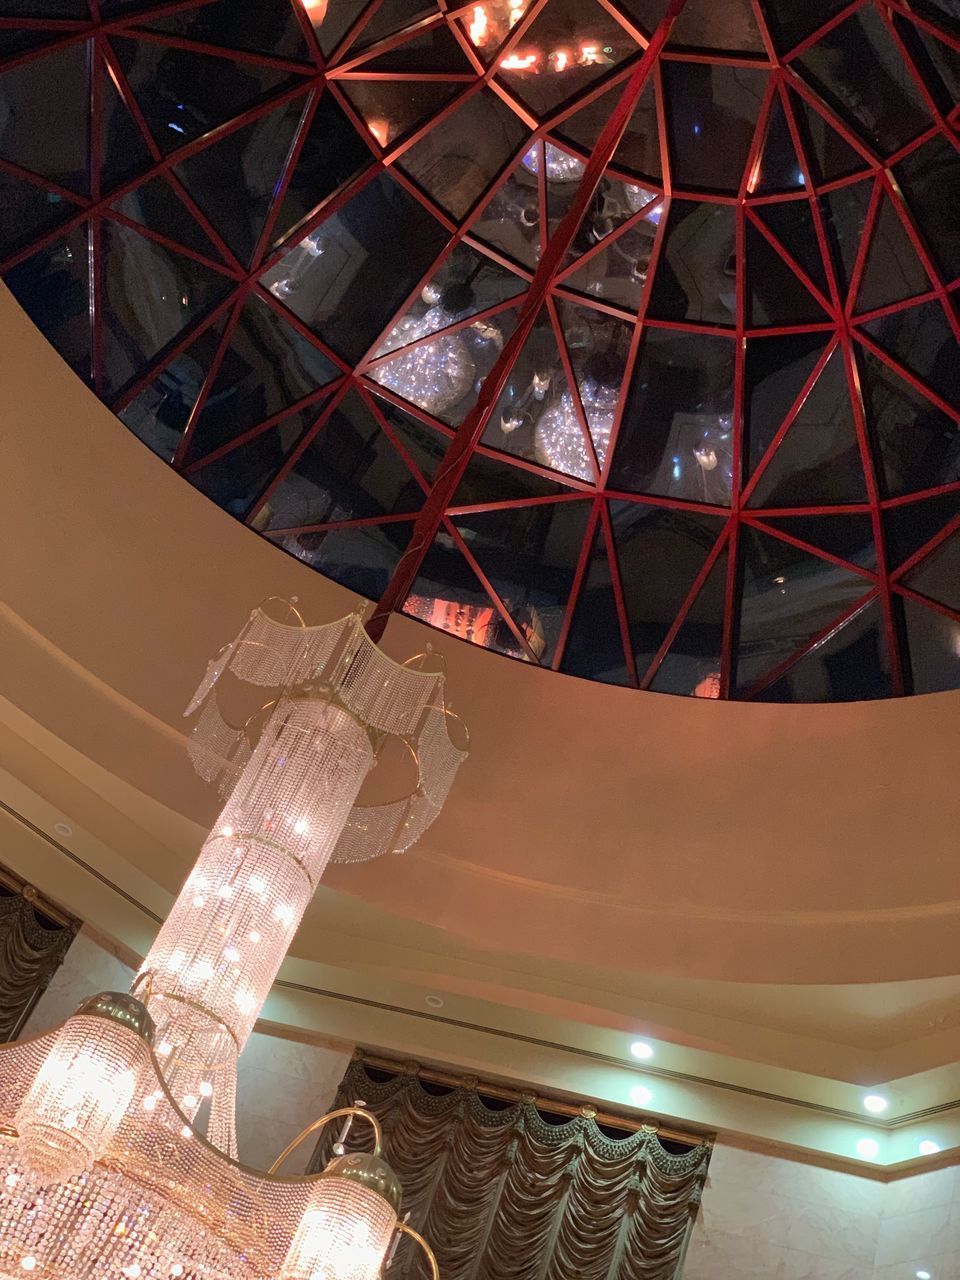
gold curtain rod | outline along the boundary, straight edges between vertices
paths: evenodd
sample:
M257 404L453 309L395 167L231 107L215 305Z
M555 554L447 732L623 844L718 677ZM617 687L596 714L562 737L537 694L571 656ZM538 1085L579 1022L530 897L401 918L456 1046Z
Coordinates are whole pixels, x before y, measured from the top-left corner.
M629 1132L637 1132L644 1129L655 1132L661 1140L679 1141L693 1147L712 1145L712 1136L691 1133L617 1114L598 1110L592 1102L572 1103L528 1090L480 1081L477 1077L459 1075L439 1069L423 1067L415 1063L404 1063L359 1051L355 1058L367 1066L391 1072L398 1076L412 1075L423 1081L455 1088L471 1088L482 1094L512 1103L531 1102L539 1109L573 1117L590 1114L598 1125L605 1125Z

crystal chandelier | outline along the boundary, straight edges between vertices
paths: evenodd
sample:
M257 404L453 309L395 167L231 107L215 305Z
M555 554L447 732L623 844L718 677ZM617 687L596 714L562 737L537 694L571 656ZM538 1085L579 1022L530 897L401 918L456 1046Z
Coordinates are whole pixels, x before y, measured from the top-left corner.
M262 605L210 665L185 715L198 713L188 747L199 775L218 784L226 803L128 993L105 992L88 998L66 1022L39 1037L0 1047L0 1276L7 1279L88 1280L376 1280L393 1242L404 1232L424 1246L435 1276L436 1264L424 1240L399 1220L400 1184L381 1158L377 1120L358 1107L334 1113L310 1125L265 1174L236 1159L235 1112L237 1062L324 869L331 862L357 862L409 848L437 817L467 751L450 737L451 725L463 726L444 701L444 675L392 661L368 638L358 613L323 626L307 626L293 603L283 602L291 620L277 621ZM373 1156L338 1155L320 1175L290 1178L278 1171L294 1146L338 1116L363 1116L376 1130ZM385 804L358 804L358 792L391 738L405 744L417 765L417 783L408 795ZM273 697L237 728L221 710L220 689L232 681L238 689L271 689Z

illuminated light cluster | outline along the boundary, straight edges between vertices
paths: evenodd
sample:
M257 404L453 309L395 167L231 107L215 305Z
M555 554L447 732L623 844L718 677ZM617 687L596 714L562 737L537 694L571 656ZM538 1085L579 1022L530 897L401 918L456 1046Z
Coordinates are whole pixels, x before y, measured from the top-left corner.
M570 391L564 391L555 404L544 412L538 421L535 432L535 450L538 461L554 470L583 479L591 479L594 473L582 427ZM585 398L584 405L590 426L590 432L599 465L603 466L610 440L616 404L591 402L589 410Z
M596 42L588 41L580 44L576 50L557 48L547 52L540 50L517 51L504 56L499 63L500 69L506 71L531 71L539 73L543 69L555 73L596 65L612 65L615 59L613 50L609 47L602 47Z

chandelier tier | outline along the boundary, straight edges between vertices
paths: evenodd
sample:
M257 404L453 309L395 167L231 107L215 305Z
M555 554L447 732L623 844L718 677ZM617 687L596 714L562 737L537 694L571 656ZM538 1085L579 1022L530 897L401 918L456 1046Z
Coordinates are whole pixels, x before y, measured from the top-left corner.
M400 1190L396 1178L379 1157L379 1132L373 1157L341 1157L314 1177L290 1178L276 1172L289 1149L266 1174L236 1160L235 1118L236 1072L239 1058L327 863L362 860L409 848L437 816L466 753L448 734L459 721L444 703L444 675L394 662L368 639L359 613L323 626L308 626L293 603L283 602L293 621L276 621L264 606L254 610L236 638L212 661L185 714L197 716L188 749L196 770L224 792L225 804L128 994L105 992L86 1000L71 1018L47 1034L0 1048L0 1276L5 1280L87 1280L374 1280L397 1233L417 1235L398 1220ZM409 795L386 804L357 804L359 790L391 738L406 745L417 765L417 784ZM231 727L220 706L220 691L230 681L274 695L238 728ZM312 1124L301 1139L335 1117Z

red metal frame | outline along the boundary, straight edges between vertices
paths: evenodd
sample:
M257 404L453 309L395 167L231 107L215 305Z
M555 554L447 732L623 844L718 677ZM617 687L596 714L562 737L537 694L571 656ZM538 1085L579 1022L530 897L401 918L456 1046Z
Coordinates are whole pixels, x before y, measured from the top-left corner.
M910 691L897 599L911 599L955 619L955 612L910 590L903 578L958 529L958 514L907 560L891 571L884 546L883 511L933 495L960 494L960 480L917 493L885 498L878 471L878 453L861 392L857 351L869 351L935 407L955 418L958 410L864 331L865 323L931 302L942 307L952 334L960 341L959 281L945 280L893 171L899 161L938 135L958 149L957 109L946 115L940 110L894 20L908 22L959 52L960 41L900 0L853 0L791 50L777 50L760 0L749 0L765 54L674 49L667 40L684 0L673 0L655 32L645 32L610 0L598 1L639 51L539 120L500 76L500 61L523 46L550 0L534 0L497 49L476 50L464 25L473 5L439 3L436 13L362 48L356 45L384 0L357 1L358 15L326 59L301 0L290 0L305 46L307 61L220 46L144 29L155 18L200 8L217 0L174 0L140 13L102 21L98 0L89 0L90 22L0 17L0 28L47 32L53 41L0 62L0 72L16 69L83 40L89 49L89 196L78 193L0 156L0 172L60 200L71 212L59 225L0 262L5 274L82 225L86 228L92 386L105 391L103 220L113 221L231 281L231 295L176 338L112 403L123 410L212 324L227 318L175 454L174 466L193 478L298 411L316 406L316 420L270 481L246 518L253 524L351 388L358 392L424 495L419 512L302 526L288 533L408 522L408 546L367 626L378 637L392 613L401 609L428 549L441 529L451 537L527 659L537 660L524 633L481 569L451 517L482 511L590 500L590 512L551 665L561 669L570 628L589 569L593 540L604 539L629 683L649 688L719 555L728 552L720 696L762 696L764 690L876 597L883 611L894 693ZM260 279L296 245L384 172L425 207L447 232L447 244L359 360L346 362L263 286ZM610 482L630 381L648 329L724 336L734 347L732 485L729 507L617 490ZM479 389L474 407L454 429L372 380L372 372L398 354L375 355L385 335L410 309L422 289L460 244L515 274L518 293L411 344L423 346L508 311L518 312L516 326ZM871 592L751 689L735 690L741 527L748 527L865 577ZM278 410L200 459L187 462L190 443L248 298L257 297L320 350L340 373L327 385ZM893 156L879 156L804 80L798 59L834 28L867 6L875 6L932 124ZM662 64L675 61L765 69L769 76L737 193L681 190L672 180ZM171 152L162 153L111 45L112 35L292 75L296 82ZM648 670L637 671L609 500L726 517L725 528L705 557ZM747 507L752 494L834 351L842 359L866 487L864 503L759 509ZM287 103L300 100L303 108L250 263L241 262L177 176L178 164ZM536 461L507 454L481 442L500 395L543 307L550 321L592 469L590 480L560 477ZM735 208L736 311L731 327L654 319L647 312L674 195ZM404 171L405 156L474 95L488 88L525 123L530 134L463 218L454 218ZM644 220L649 209L639 210L569 265L566 254L604 176L648 187L662 208L638 310L578 292L569 283L577 271ZM752 474L746 474L746 344L759 337L824 332L824 350ZM630 326L629 350L605 461L599 465L557 305L563 300ZM324 92L335 99L369 147L370 163L319 205L276 245L276 220ZM532 272L485 243L476 230L489 199L533 145L539 148L540 259ZM745 231L751 225L826 312L824 322L755 328L746 322ZM343 90L351 81L459 82L463 87L440 111L384 147ZM917 297L860 312L856 303L883 201L890 200L931 286ZM549 236L545 144L576 151L561 136L567 121L607 93L612 108L592 150L580 152L586 167L566 214ZM870 514L877 550L875 574L788 534L768 520L784 516ZM101 184L102 75L108 74L151 156L150 168L107 192ZM143 227L112 207L120 197L160 175L169 184L221 260L180 244L165 228ZM452 506L459 483L473 457L492 458L565 487L557 495ZM873 185L848 289L835 268L820 197L862 181ZM863 159L862 171L815 185L792 96L796 94ZM755 210L765 204L807 200L827 283L826 296ZM472 71L389 73L363 67L433 29L451 32ZM806 182L802 191L754 195L752 177L762 165L771 110L779 102ZM657 181L627 172L614 163L619 143L642 93L653 84L662 177ZM426 480L380 406L394 402L449 443L432 484Z

